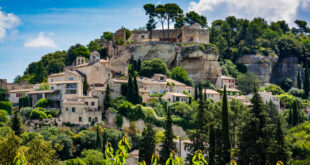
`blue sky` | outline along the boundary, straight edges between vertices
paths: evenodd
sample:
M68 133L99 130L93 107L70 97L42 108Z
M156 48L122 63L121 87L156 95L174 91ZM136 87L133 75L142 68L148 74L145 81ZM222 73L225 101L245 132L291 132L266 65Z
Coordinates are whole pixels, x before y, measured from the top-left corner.
M306 20L310 23L310 0L211 0L123 0L32 0L0 0L0 78L4 78L11 82L16 75L21 75L29 63L40 60L42 55L59 50L66 50L77 42L85 45L90 41L101 36L102 32L109 31L113 32L123 26L130 29L137 28L144 26L147 19L142 8L144 4L149 3L159 4L160 3L177 3L186 11L194 10L206 16L210 24L212 20L218 19L222 19L229 15L234 15L238 17L251 18L258 16L263 17L269 21L286 19L292 25L295 18Z

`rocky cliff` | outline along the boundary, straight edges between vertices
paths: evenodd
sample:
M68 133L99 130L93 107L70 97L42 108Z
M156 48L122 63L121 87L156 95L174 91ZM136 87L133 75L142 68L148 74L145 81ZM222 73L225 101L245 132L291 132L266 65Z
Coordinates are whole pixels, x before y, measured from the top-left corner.
M117 72L121 72L127 69L128 65L128 60L132 55L135 60L151 60L156 58L160 58L164 60L169 68L170 70L174 67L179 66L183 67L187 71L189 75L195 82L199 82L203 80L207 79L214 83L215 83L217 75L221 73L221 68L218 62L218 56L215 49L201 44L186 44L157 42L153 42L151 43L147 43L131 45L120 46L116 46L113 50L113 54L110 58L110 67Z
M302 67L298 65L298 59L295 57L290 57L280 58L276 56L274 57L265 56L257 55L245 55L241 57L235 62L240 63L241 63L247 66L248 71L252 72L258 75L262 83L273 83L280 84L285 78L289 78L293 80L293 81L297 81L297 76L299 70L302 76L303 72Z

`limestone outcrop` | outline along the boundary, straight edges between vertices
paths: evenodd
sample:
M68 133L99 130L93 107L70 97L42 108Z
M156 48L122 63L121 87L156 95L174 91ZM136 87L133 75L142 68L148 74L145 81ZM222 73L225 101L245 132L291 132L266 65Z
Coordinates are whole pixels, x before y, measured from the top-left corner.
M274 57L257 55L245 55L237 59L236 63L241 63L247 66L248 71L252 72L258 75L261 81L261 83L271 83L280 84L285 78L289 78L296 82L297 78L298 70L303 76L303 72L302 67L298 65L298 58L294 57L290 57L280 58L277 56Z
M120 46L116 46L113 50L113 54L110 58L110 68L119 73L124 74L124 70L126 70L128 66L128 60L132 55L135 60L151 60L156 58L160 58L164 60L169 68L170 70L174 67L179 66L183 67L187 71L189 75L195 82L199 82L203 80L207 79L214 83L215 83L217 75L221 73L221 69L220 65L218 61L218 56L215 49L202 44L182 44L178 43L158 42L153 42L151 43L147 43L131 45Z

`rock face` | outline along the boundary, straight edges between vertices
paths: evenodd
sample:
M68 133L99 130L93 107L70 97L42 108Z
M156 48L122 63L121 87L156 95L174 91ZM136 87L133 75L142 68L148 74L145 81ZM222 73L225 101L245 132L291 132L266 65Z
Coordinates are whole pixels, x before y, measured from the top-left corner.
M303 72L302 68L298 65L298 58L294 57L278 58L277 56L273 57L257 55L245 55L236 60L237 63L241 63L247 66L248 71L252 72L258 75L261 81L261 83L271 83L280 84L285 78L289 78L293 80L293 81L297 81L297 78L298 70L301 74L301 79L303 76Z
M207 48L198 44L186 45L175 43L155 42L147 43L134 45L124 46L118 46L114 48L113 55L110 59L110 68L118 72L122 72L127 69L128 65L128 60L132 55L136 61L140 59L142 61L147 60L151 60L157 58L163 59L169 68L170 70L174 67L179 66L183 67L187 71L189 75L195 82L199 82L203 80L207 79L215 83L217 75L221 73L221 68L218 62L218 56L215 52L213 48ZM121 74L126 74L125 72Z

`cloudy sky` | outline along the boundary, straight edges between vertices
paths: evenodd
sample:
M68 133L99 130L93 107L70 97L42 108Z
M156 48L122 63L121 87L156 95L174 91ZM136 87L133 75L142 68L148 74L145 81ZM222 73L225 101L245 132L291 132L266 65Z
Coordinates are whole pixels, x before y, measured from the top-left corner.
M157 4L172 3L176 3L180 5L184 11L195 11L202 14L207 17L209 24L216 19L222 19L230 15L234 15L240 18L251 18L260 16L269 21L280 20L286 20L293 27L295 18L305 20L310 23L310 0L160 0L86 0L0 0L0 78L4 78L11 82L16 75L21 75L30 62L37 61L45 54L59 50L67 50L72 44L79 43L86 45L90 41L101 36L103 31L114 31L123 26L130 29L144 27L147 19L142 8L144 4L149 3Z

